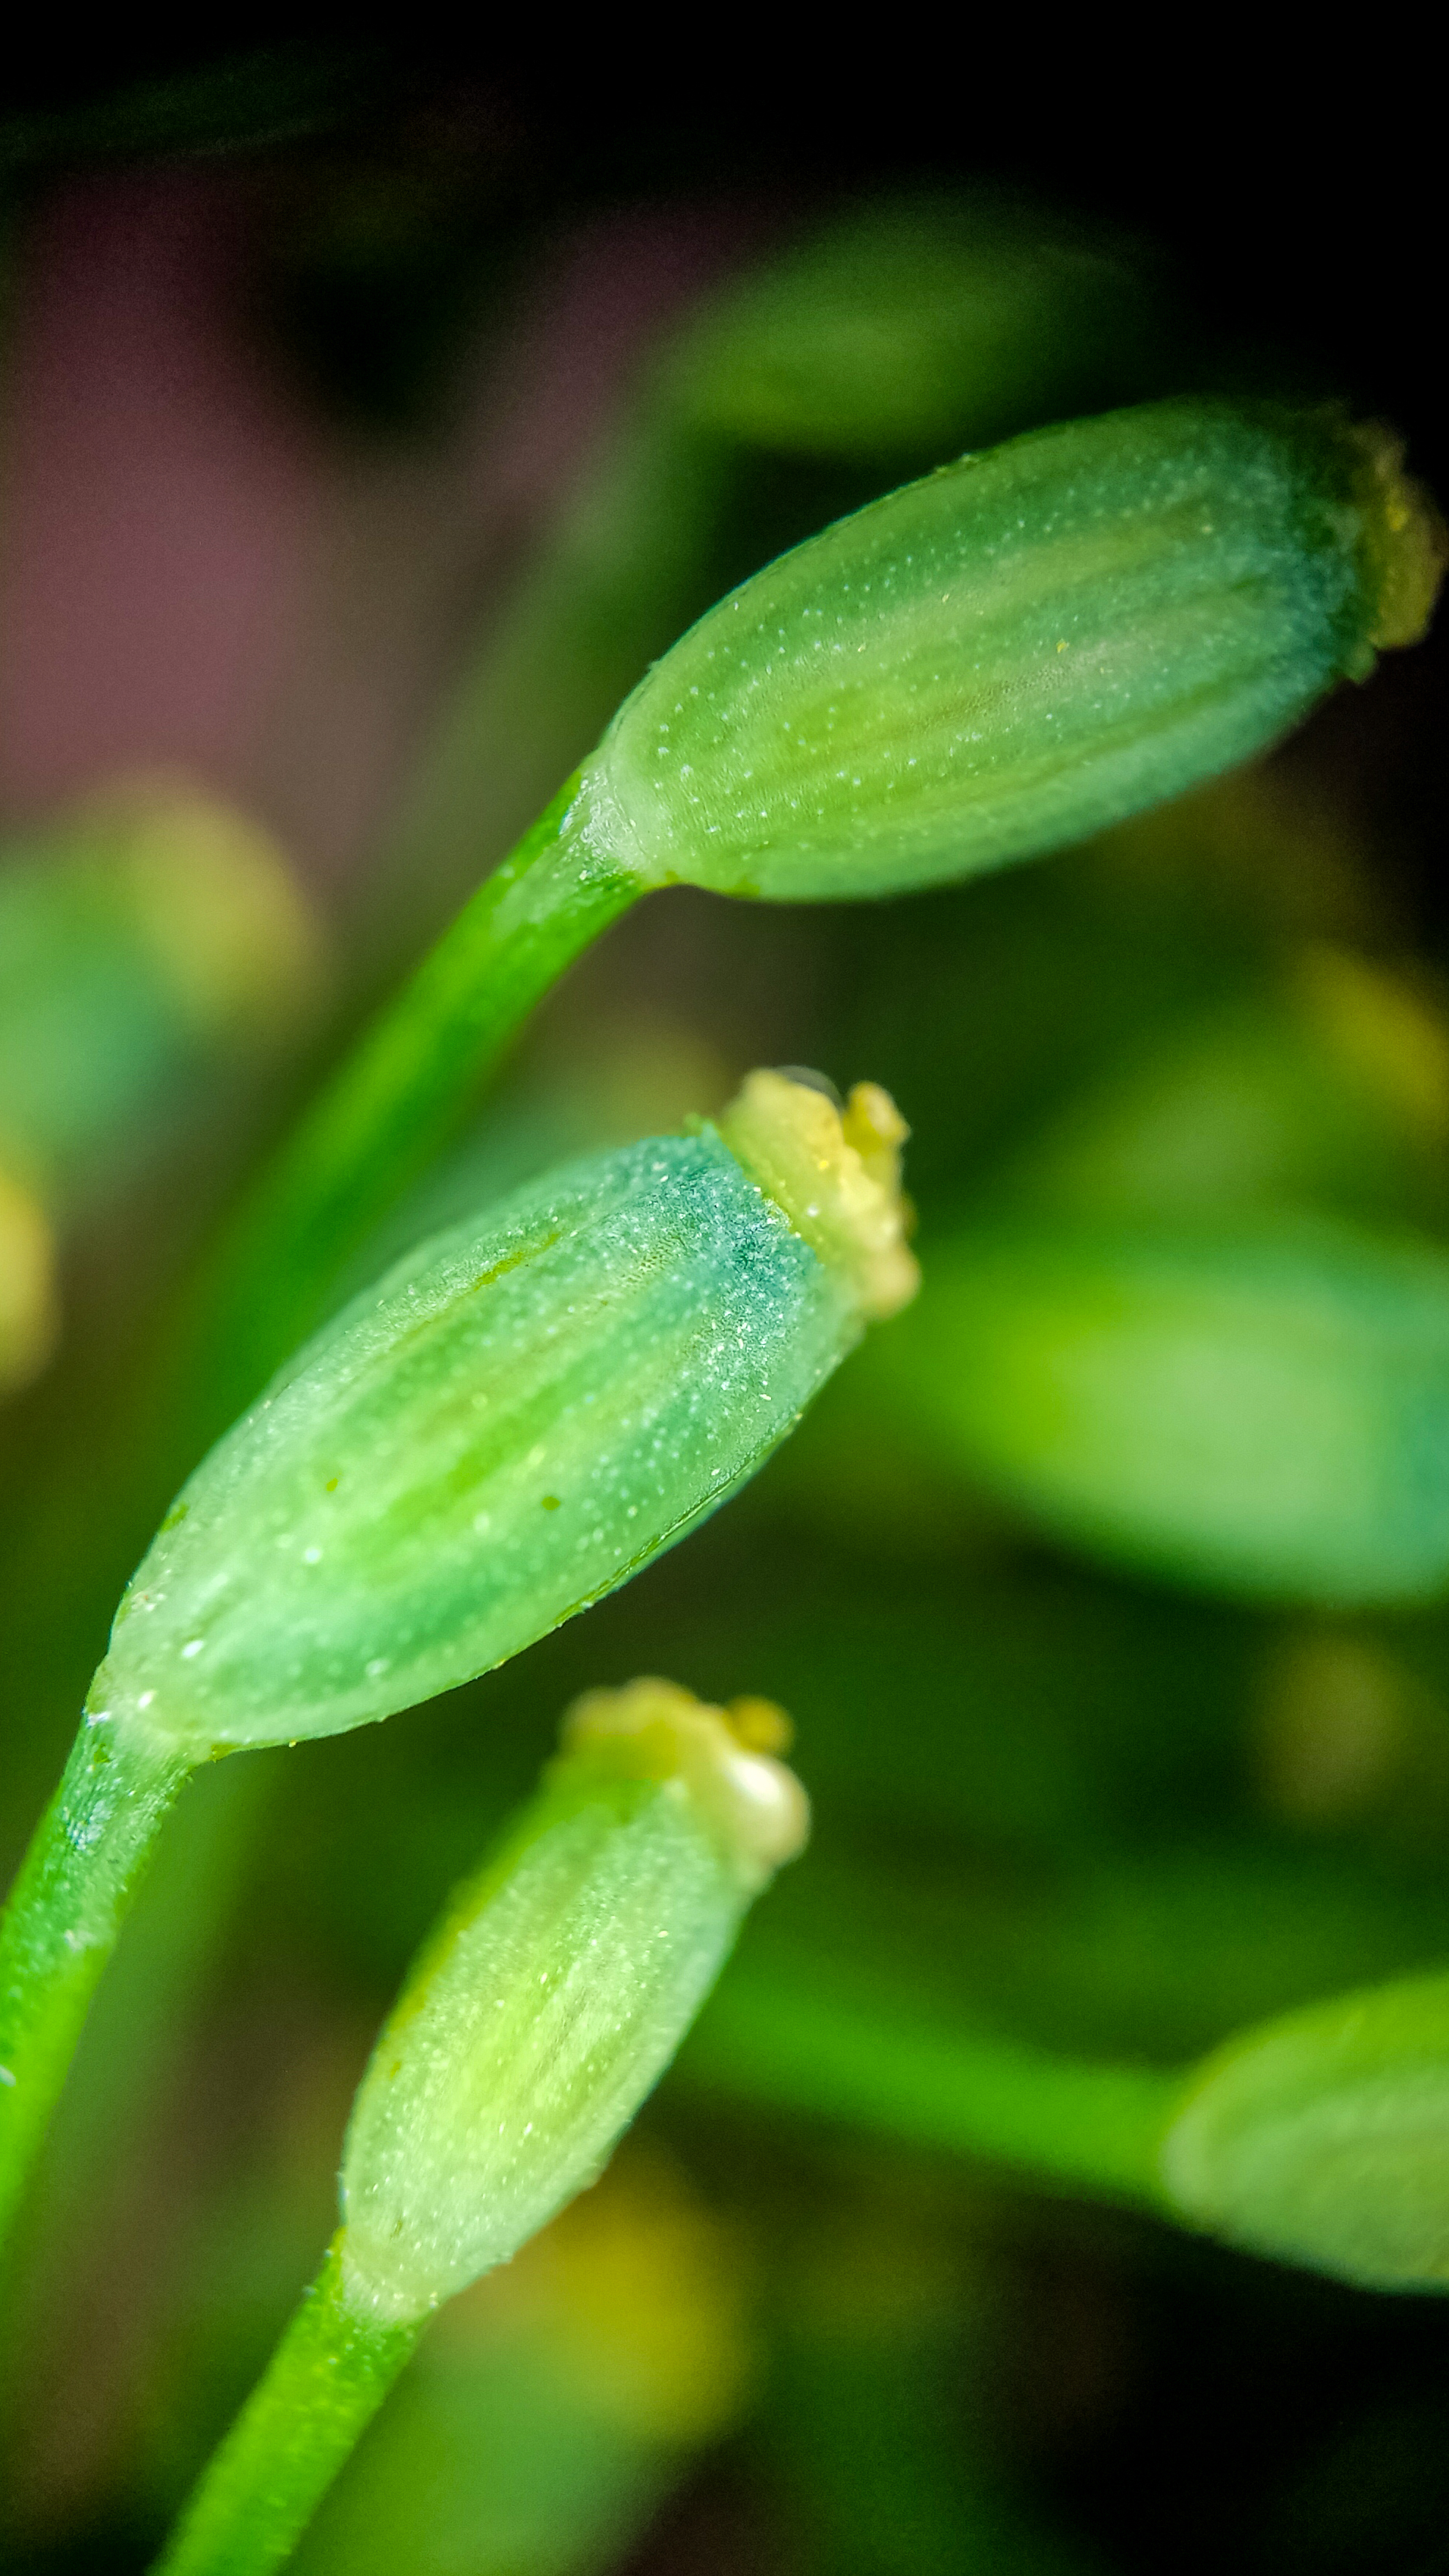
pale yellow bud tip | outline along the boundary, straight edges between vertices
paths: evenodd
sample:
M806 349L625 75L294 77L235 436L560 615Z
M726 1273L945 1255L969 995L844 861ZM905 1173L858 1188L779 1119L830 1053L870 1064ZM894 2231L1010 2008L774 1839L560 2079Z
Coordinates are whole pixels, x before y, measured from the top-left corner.
M737 1700L726 1709L704 1703L667 1680L643 1677L617 1690L587 1692L566 1713L560 1735L565 1761L594 1765L613 1774L675 1782L708 1826L743 1883L753 1892L805 1848L811 1823L808 1797L794 1773L775 1755L789 1743L789 1722L773 1704L759 1699Z
M861 1312L871 1321L885 1320L909 1302L919 1286L919 1269L905 1241L909 1210L900 1185L900 1149L910 1132L888 1092L874 1082L856 1084L842 1113L826 1091L783 1072L765 1069L752 1072L717 1124L723 1139L768 1197L772 1198L825 1263L846 1274Z
M1372 571L1378 588L1377 606L1367 640L1378 649L1415 645L1427 632L1449 559L1449 532L1427 488L1403 469L1403 442L1380 424L1357 425L1353 434L1365 462L1360 491Z

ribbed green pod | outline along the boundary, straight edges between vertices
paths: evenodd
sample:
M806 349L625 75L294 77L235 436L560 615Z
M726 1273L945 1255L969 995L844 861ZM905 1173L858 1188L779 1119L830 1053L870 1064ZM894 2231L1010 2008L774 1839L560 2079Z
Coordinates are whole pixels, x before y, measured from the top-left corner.
M718 1710L666 1682L647 1680L577 1701L565 1723L562 1752L495 1858L463 1889L416 1965L358 2089L341 2175L342 2225L260 2382L201 2478L157 2566L171 2576L279 2566L408 2358L431 2311L512 2254L596 2175L676 2050L725 1957L747 1906L808 1837L808 1801L775 1752L789 1726L769 1704L749 1700Z
M1246 2248L1312 2266L1371 2289L1449 2288L1449 1978L1441 1973L1336 1998L1284 2017L1230 2042L1198 2069L1165 2137L1160 2164L1170 2198L1182 2215Z
M904 1131L884 1095L862 1085L844 1122L821 1091L769 1074L754 1076L718 1130L650 1141L560 1171L420 1247L311 1342L192 1475L127 1592L89 1702L91 1727L117 1723L199 1760L213 1751L337 1732L413 1704L502 1661L620 1582L713 1509L765 1459L865 1327L911 1293L916 1273L901 1241L893 1139Z
M809 1809L798 1783L771 1751L789 1732L781 1726L760 1741L759 1703L744 1703L742 1728L668 1683L646 1681L579 1701L566 1726L563 1752L499 1853L465 1889L415 1967L360 2086L341 2169L346 2273L362 2306L419 2315L510 2255L589 2180L668 2063L715 1978L751 1899L806 1839Z
M1412 640L1425 625L1440 571L1438 528L1388 440L1329 413L1204 399L1150 405L1028 434L906 486L794 550L721 602L668 653L626 702L584 772L570 830L654 884L678 881L784 901L876 895L939 882L1070 841L1242 759L1274 739L1341 676L1365 677L1377 646Z
M880 1361L890 1388L935 1450L1087 1550L1249 1596L1343 1604L1423 1598L1449 1587L1449 1258L1327 1220L1095 1224L1066 1217L984 1220L933 1251L926 1296Z

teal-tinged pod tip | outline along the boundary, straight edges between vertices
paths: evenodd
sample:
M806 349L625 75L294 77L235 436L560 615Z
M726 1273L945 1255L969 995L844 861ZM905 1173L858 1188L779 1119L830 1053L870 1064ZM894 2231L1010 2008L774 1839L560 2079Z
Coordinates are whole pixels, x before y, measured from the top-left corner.
M1232 2243L1375 2289L1445 2291L1449 2278L1449 1976L1414 1978L1340 1997L1282 2017L1227 2044L1194 2073L1161 2145L1161 2173L1170 2201L1183 2216Z
M784 901L855 899L948 882L1077 840L1248 758L1279 737L1340 679L1366 677L1380 648L1413 642L1425 629L1445 564L1442 524L1390 435L1329 408L1191 397L1053 425L950 463L842 520L765 568L709 611L652 669L620 710L581 776L571 827L586 847L655 886L683 881L733 895Z
M803 1849L810 1817L804 1791L780 1758L789 1730L778 1709L758 1700L714 1708L668 1682L649 1678L580 1699L566 1717L560 1753L493 1858L457 1896L445 1921L421 1954L360 2086L342 2163L343 2269L350 2304L375 2318L418 2317L512 2254L591 2181L674 2055L726 1958L744 1912L778 1867Z
M911 1300L919 1286L919 1268L905 1240L911 1211L901 1189L901 1149L911 1133L889 1093L876 1082L856 1083L841 1110L829 1090L788 1072L761 1068L750 1075L718 1123L723 1140L829 1268L846 1277L861 1313L870 1321L888 1320Z

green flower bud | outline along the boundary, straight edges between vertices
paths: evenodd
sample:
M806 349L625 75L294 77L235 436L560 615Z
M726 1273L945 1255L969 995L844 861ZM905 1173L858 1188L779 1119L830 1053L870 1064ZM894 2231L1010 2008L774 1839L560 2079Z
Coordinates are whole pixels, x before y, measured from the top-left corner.
M1239 1594L1337 1605L1429 1597L1449 1586L1449 1262L1441 1252L1324 1220L1235 1222L1207 1232L1185 1225L1093 1224L1068 1218L979 1222L934 1257L928 1295L881 1365L890 1390L932 1448L1089 1551Z
M762 1463L865 1327L912 1294L916 1267L904 1246L895 1154L903 1127L885 1094L861 1085L843 1119L820 1090L781 1075L758 1074L716 1128L638 1144L559 1171L422 1246L321 1331L193 1474L128 1590L91 1697L92 1725L116 1719L198 1760L215 1751L331 1733L386 1716L498 1664L618 1584L712 1510Z
M1240 2246L1305 2264L1372 2289L1443 2288L1449 2280L1449 1977L1438 1975L1399 1982L1299 2010L1229 2043L1199 2069L1162 2145L1161 2173L1171 2199L1184 2217Z
M356 2102L342 2163L343 2276L353 2308L401 2319L421 2315L512 2254L598 2173L614 2143L665 2069L719 1971L750 1901L806 1840L809 1809L797 1779L773 1754L788 1730L766 1703L744 1703L736 1721L665 1682L640 1681L619 1692L590 1694L574 1706L541 1793L499 1853L463 1891L418 1965L379 2041Z
M707 302L665 364L664 388L683 419L733 440L812 457L876 457L903 449L926 454L1003 436L1033 420L1060 418L1135 388L1158 316L1156 281L1120 241L1097 236L1040 208L984 199L925 196L873 203L804 236Z
M1275 738L1341 676L1365 677L1378 647L1414 640L1425 628L1442 567L1439 524L1383 433L1351 427L1335 414L1202 400L1169 402L1034 432L905 487L794 550L718 604L658 663L622 708L587 766L568 828L652 885L678 881L779 901L849 898L938 883L1075 839L1242 759Z

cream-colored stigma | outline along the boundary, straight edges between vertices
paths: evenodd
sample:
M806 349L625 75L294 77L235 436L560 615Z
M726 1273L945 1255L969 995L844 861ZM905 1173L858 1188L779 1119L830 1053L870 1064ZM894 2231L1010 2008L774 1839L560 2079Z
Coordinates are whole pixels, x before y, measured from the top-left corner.
M751 1073L718 1122L720 1135L754 1179L825 1262L848 1277L856 1302L869 1321L885 1320L909 1302L919 1286L919 1268L905 1241L908 1207L900 1186L901 1148L910 1132L888 1091L866 1081L854 1086L843 1113L825 1091L780 1072L763 1068Z
M1358 491L1372 576L1377 586L1377 602L1368 640L1376 648L1389 649L1417 644L1427 632L1449 560L1449 532L1427 487L1403 470L1403 442L1381 424L1356 424L1352 434L1365 464Z
M767 1701L746 1698L723 1708L704 1703L682 1688L659 1678L641 1678L617 1690L588 1692L573 1704L562 1722L561 1743L565 1760L587 1762L617 1775L677 1781L720 1844L743 1885L752 1893L805 1848L810 1828L809 1800L798 1778L776 1755L788 1748L791 1730L784 1714Z

